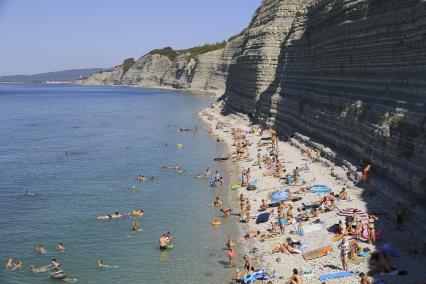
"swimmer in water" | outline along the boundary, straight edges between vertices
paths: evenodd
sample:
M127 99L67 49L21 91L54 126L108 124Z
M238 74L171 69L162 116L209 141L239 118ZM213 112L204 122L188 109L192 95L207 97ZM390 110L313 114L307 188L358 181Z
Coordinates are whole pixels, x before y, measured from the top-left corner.
M57 245L56 249L61 252L64 252L65 250L64 244L61 242Z
M136 221L132 221L132 232L136 232L140 231L140 224Z
M23 269L23 262L20 260L19 260L15 262L15 270L19 270Z
M35 196L35 193L29 191L25 191L25 195L30 196Z
M216 197L216 198L212 205L216 207L218 207L222 206L223 202L219 197Z
M231 213L231 209L229 208L223 208L219 210L224 214L224 218L226 218L230 215L228 214Z
M99 268L101 269L104 268L105 266L104 262L102 258L99 258L97 262L98 269Z
M5 265L8 270L14 270L15 268L15 263L14 265L13 260L14 259L10 258L6 261Z
M37 252L35 253L43 254L47 253L47 250L40 244L38 246L37 244L35 251Z

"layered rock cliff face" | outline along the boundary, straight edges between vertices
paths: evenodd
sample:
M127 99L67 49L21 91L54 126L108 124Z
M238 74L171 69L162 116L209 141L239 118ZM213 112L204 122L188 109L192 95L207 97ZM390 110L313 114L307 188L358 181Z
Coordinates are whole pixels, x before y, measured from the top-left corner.
M121 65L117 67L112 71L94 74L87 79L81 81L80 83L85 84L128 85L142 87L156 87L198 90L213 92L220 95L224 93L226 80L229 66L235 56L236 52L240 50L241 38L237 36L232 41L228 42L225 48L200 54L194 57L187 53L183 53L179 55L172 61L167 56L153 53L148 53L135 62L135 63L124 75Z
M276 128L283 134L309 136L311 141L319 142L339 152L370 161L374 169L404 188L426 196L426 8L426 2L418 0L336 0L311 1L293 0L264 0L255 15L249 27L242 36L243 45L230 67L224 99L226 111L248 113L254 119Z

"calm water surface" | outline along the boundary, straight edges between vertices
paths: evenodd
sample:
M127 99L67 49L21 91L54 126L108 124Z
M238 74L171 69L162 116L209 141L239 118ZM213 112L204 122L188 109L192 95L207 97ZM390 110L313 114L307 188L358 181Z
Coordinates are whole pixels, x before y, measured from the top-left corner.
M196 115L201 108L210 105L211 99L206 96L147 89L69 86L63 85L24 85L0 84L0 253L1 261L11 257L24 260L25 270L13 272L0 268L0 283L55 283L44 272L32 276L28 271L29 264L40 266L47 265L52 257L58 258L70 278L78 278L78 283L225 283L230 270L222 266L227 259L223 249L227 233L237 234L233 219L225 220L221 227L214 228L209 224L212 218L219 216L218 212L207 205L218 195L225 196L225 190L213 191L205 180L196 180L193 176L208 166L225 172L220 164L213 162L214 157L221 156L223 148L200 129L196 135L192 132L177 132L179 127L202 126ZM131 234L131 218L104 222L95 220L97 216L118 211L122 213L129 212L138 207L142 207L146 214L140 221L143 232ZM162 252L158 249L158 235L171 230L175 240L175 249ZM167 163L179 163L187 169L186 176L162 168ZM95 263L102 256L106 264L119 265L117 269L98 270ZM45 255L35 255L34 248L40 242L49 252ZM154 181L138 182L135 177L139 174L155 177ZM66 250L63 254L55 251L57 242L64 242ZM37 193L35 197L24 196L26 190ZM176 148L177 142L185 145L181 151ZM135 185L138 190L128 190Z

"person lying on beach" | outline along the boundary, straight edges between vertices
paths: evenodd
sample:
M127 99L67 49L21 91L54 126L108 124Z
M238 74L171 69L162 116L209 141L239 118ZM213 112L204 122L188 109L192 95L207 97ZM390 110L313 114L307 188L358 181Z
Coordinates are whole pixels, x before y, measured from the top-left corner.
M347 193L345 188L342 188L342 189L338 195L339 200L348 200L349 198L348 193Z
M361 251L361 247L360 246L356 240L352 240L349 244L349 257L350 259L354 259L359 253Z
M289 280L288 284L302 284L302 279L297 269L293 269L293 274Z
M268 209L269 207L269 206L263 198L262 200L262 205L261 203L260 207L258 211L264 211Z
M223 203L223 201L218 197L216 197L215 201L211 204L216 207L221 207Z
M224 218L227 218L228 217L230 212L231 212L231 209L229 208L223 208L219 210L224 214Z
M290 254L299 254L302 252L294 246L289 244L287 241L282 241L284 242L279 242L272 248L272 252L270 253L276 253L278 252Z
M35 249L36 253L43 254L47 253L47 250L40 244L38 245L37 245Z
M57 251L64 252L65 251L65 247L63 243L61 241L59 244L58 242L57 248L56 246Z
M242 241L247 240L251 238L256 238L260 236L261 236L261 232L259 231L251 231L247 233L245 234L247 235L245 235L238 240L238 241Z

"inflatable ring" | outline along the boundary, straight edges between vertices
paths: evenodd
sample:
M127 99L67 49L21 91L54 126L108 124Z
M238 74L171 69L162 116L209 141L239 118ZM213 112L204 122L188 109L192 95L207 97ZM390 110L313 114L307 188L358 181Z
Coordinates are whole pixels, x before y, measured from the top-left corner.
M169 244L164 248L169 249L173 249L174 248L174 244L172 243L170 244Z
M214 227L215 226L221 225L221 221L217 219L213 219L211 223Z

